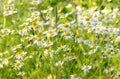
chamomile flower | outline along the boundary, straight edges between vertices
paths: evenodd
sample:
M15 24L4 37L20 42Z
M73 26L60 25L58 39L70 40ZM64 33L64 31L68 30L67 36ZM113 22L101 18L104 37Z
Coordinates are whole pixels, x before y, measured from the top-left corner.
M115 42L120 43L120 36L116 36L118 37L115 39Z
M12 48L12 51L16 52L18 49L22 48L22 46L23 45L20 44L16 45L16 46Z
M93 66L87 65L84 65L84 67L83 65L81 69L84 71L85 76L87 74L92 67Z
M120 77L118 76L114 76L113 79L120 79Z
M70 75L70 79L83 79L77 75L79 74L72 74L74 75Z
M114 68L112 67L110 68L105 68L103 72L106 74L108 74L112 72L113 72Z
M3 68L3 64L1 62L0 64L0 68Z
M9 60L5 58L2 63L4 65L8 65L9 61Z
M24 51L22 52L18 52L15 54L15 58L20 59L21 59L28 53Z
M83 41L82 37L80 37L77 33L75 36L75 42L78 42L79 43Z
M68 31L65 32L63 32L62 35L65 39L72 39L73 35L74 34Z
M15 6L14 1L8 0L7 4L5 5L3 15L6 16L14 14L18 12L17 8L15 8Z
M75 56L68 56L64 58L64 61L69 61L77 59L77 57Z
M12 34L14 33L14 30L11 30L7 28L5 28L1 30L1 33L5 35Z
M23 71L19 71L17 75L20 76L24 76L25 74L25 72Z
M16 60L14 64L15 69L19 69L25 64L20 60Z
M32 14L32 16L36 16L36 17L40 15L40 12L39 11L36 11L32 12L31 16Z
M43 27L44 25L44 21L40 18L38 18L36 22L36 24Z
M33 5L37 5L41 3L43 1L39 0L31 0L33 1L29 4Z
M44 42L43 46L45 47L49 47L53 45L53 42L49 41L51 40L46 40L48 41Z
M41 45L44 43L44 39L40 38L41 37L36 37L35 41L34 39L34 44Z
M64 63L63 61L59 61L55 63L55 66L58 67L62 66Z
M50 54L50 57L53 57L53 53L56 52L54 50L46 49L44 52L44 56L49 56Z
M58 28L62 28L60 29L63 30L69 31L70 29L70 24L68 23L64 23L66 24L59 24Z
M105 50L104 53L105 57L110 57L111 58L114 53L114 52L109 49L107 50Z
M43 32L43 34L46 34L46 38L47 37L50 38L48 37L53 37L57 35L58 34L56 30L57 29L53 29L53 30Z

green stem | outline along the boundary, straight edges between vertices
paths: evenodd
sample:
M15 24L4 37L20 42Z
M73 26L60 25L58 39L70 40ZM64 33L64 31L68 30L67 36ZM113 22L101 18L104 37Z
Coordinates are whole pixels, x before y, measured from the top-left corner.
M4 20L3 27L4 29L6 25L6 16L3 15ZM3 9L4 11L5 9L5 4Z
M57 21L58 15L57 8L57 4L55 7L55 13L56 21L56 25L57 27L58 19Z

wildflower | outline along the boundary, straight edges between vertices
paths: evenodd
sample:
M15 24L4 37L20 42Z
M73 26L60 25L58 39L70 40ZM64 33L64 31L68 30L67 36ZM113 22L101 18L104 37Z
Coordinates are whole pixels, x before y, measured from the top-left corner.
M115 69L112 67L110 68L105 68L103 72L106 74L110 73Z
M39 11L36 11L32 12L31 16L32 14L32 16L36 16L36 17L40 15L40 12Z
M77 75L79 74L72 74L74 75L70 75L70 79L83 79Z
M55 63L55 66L62 66L64 62L63 61L59 61Z
M8 1L5 7L4 6L4 10L3 15L6 16L14 14L18 12L18 11L15 7L15 3L14 5L13 1L9 0Z
M44 47L48 47L54 45L52 44L54 43L49 40L47 40L43 45Z
M50 38L48 37L53 37L57 35L57 33L55 29L50 31L46 31L42 34L46 34L46 38L47 37Z
M39 0L32 0L31 4L33 5L37 5L41 3L43 1Z
M115 43L116 42L120 43L120 36L119 36L115 39Z
M24 76L25 74L25 72L23 71L18 71L20 72L16 75L20 76Z
M36 22L36 24L43 27L44 23L44 20L43 22L41 18L38 18Z
M13 49L12 47L12 51L16 52L18 49L22 48L22 46L23 45L20 44L16 45Z
M50 57L53 57L53 53L56 51L48 49L44 51L44 56L46 56L50 55Z
M15 56L17 59L21 59L23 56L27 54L28 53L24 51L22 52L17 52Z
M58 28L62 28L60 29L68 31L70 30L70 26L69 23L64 23L66 24L59 24Z
M5 10L3 14L5 16L11 15L13 13L10 11Z
M80 37L80 36L76 34L75 37L75 42L78 42L79 43L83 41L82 37Z
M68 56L64 58L64 61L69 61L77 59L77 57L75 56Z
M23 66L23 62L19 60L16 60L14 65L15 69L19 69Z
M108 57L112 58L111 57L113 56L114 52L109 49L108 49L104 51L105 58Z
M11 30L7 28L5 28L1 30L1 33L5 35L12 34L14 33L14 30Z
M34 44L40 45L44 43L44 40L42 38L38 37L36 37L35 41L34 39Z
M82 66L82 70L83 70L85 75L88 74L86 73L90 71L89 70L93 67L89 65L88 66L86 65L84 66Z
M9 60L5 58L2 63L4 65L8 65L9 61Z
M71 39L73 35L71 32L67 31L68 32L65 32L61 35L65 37L65 39Z
M3 68L3 64L1 62L0 64L0 68Z
M114 76L113 79L120 79L120 77L118 76Z

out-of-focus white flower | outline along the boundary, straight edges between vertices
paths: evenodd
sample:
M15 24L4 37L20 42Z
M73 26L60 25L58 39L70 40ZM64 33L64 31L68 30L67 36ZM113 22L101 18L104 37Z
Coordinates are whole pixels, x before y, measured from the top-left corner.
M66 24L59 24L58 27L59 28L62 30L64 30L69 31L70 29L70 24L68 23L64 23Z
M25 54L26 56L27 52L23 51L24 52L17 52L15 56L17 59L20 59L24 57Z
M5 58L2 63L2 64L7 65L8 65L9 61L9 60Z
M75 56L68 56L64 58L64 61L69 61L77 59L77 57Z
M34 11L34 13L33 11L31 15L34 16L39 16L40 14L40 12L38 11Z
M64 62L63 61L59 61L55 63L55 66L62 66Z
M37 5L41 3L43 1L39 0L31 0L33 1L29 4L33 5Z
M0 64L0 68L3 68L3 64L1 62Z
M25 72L23 71L21 71L16 75L20 76L24 76L25 74Z
M88 71L89 73L89 70L93 67L89 65L85 65L84 67L83 65L81 69L84 71L85 76L87 73Z
M44 43L44 40L42 38L38 37L37 37L34 42L34 44L40 45Z
M54 43L49 40L47 40L43 45L44 47L48 47L54 45L52 44Z
M15 69L20 69L23 65L24 63L22 61L18 60L16 60L14 65Z
M115 39L115 43L116 42L120 43L120 36L119 36Z
M67 8L71 8L72 6L72 4L69 4L65 7Z
M56 29L54 29L52 30L43 32L43 34L46 34L46 38L47 37L50 38L48 37L53 37L57 35Z
M52 50L48 50L50 49L44 51L44 56L46 56L50 55L50 57L53 57L53 53L56 51Z
M73 33L72 33L68 31L63 33L62 32L62 37L63 35L65 39L71 39L73 37Z
M76 34L75 37L75 42L78 42L79 43L83 41L82 37L80 37L80 36Z

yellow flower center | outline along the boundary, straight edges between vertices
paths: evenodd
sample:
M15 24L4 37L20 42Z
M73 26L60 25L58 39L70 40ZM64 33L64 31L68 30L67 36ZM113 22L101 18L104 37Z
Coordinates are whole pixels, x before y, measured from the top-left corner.
M87 24L90 24L89 20L88 22L87 20Z
M66 33L63 35L68 36L71 34L69 32L64 32Z
M36 25L34 25L34 29L37 29L39 27Z
M17 52L16 55L19 56L23 56L23 53Z
M106 50L106 54L111 54L111 51L110 50Z
M76 78L78 77L78 74L75 74L73 75L75 79Z
M118 77L114 77L113 79L118 79Z
M97 44L92 44L93 47L97 46L95 45Z
M11 11L13 12L17 9L14 8L13 7Z
M75 38L79 38L80 36L79 35L75 35Z
M68 24L64 24L64 27L67 28L68 26Z
M37 1L34 1L32 2L34 6L35 5L37 4Z
M37 36L37 41L40 41L42 39L38 37Z
M90 18L89 16L84 19L88 20L90 19Z
M9 11L5 11L5 14L9 14Z
M53 33L53 32L49 32L49 33L52 37Z
M49 40L47 41L46 42L47 45L51 43L50 42Z
M27 29L29 27L25 25L24 28Z
M39 22L43 19L40 18L38 18L37 21Z
M16 67L20 66L20 62L18 60L15 64L15 68Z
M36 25L36 22L32 22L32 25Z

